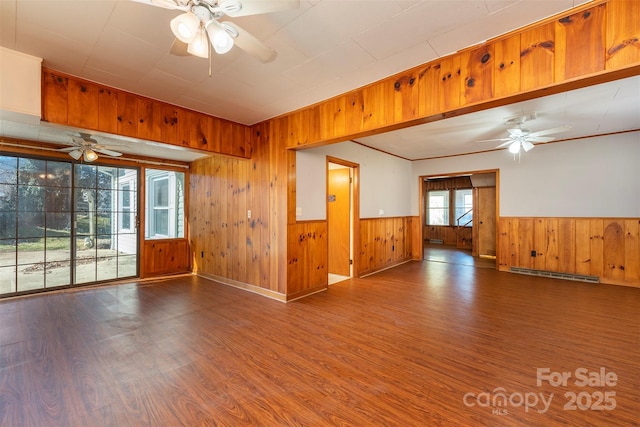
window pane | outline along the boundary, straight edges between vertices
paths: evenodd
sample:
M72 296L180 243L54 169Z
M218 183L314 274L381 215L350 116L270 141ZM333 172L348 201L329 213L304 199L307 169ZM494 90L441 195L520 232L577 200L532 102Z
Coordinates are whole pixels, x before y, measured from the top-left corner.
M9 184L0 184L0 212L15 211L17 208L17 186Z
M17 216L15 212L0 212L0 238L4 239L13 237L16 233L16 224Z
M21 212L29 212L44 211L45 187L33 185L18 185L18 210Z
M427 225L449 225L449 191L429 191L427 201L428 205L427 216Z
M164 209L155 209L154 214L155 234L158 235L169 236L168 228L168 210Z
M146 169L146 177L147 199L145 217L145 237L148 239L159 238L180 238L184 237L184 173L178 172Z
M46 186L53 187L60 187L71 188L71 163L63 162L47 161L47 175Z
M168 207L168 179L163 179L161 180L157 180L154 184L154 207Z
M455 209L456 225L463 226L472 226L472 215L473 204L472 189L465 189L461 190L455 190Z
M16 157L0 156L0 183L17 184L17 170L18 160Z
M33 185L39 186L44 185L47 177L46 170L46 162L42 160L19 158L18 175L18 180L19 184L32 186Z

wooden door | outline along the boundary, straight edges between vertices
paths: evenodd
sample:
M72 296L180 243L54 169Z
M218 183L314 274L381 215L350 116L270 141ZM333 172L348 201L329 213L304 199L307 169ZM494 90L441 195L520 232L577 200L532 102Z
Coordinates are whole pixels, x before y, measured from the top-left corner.
M328 170L328 191L327 204L328 226L328 272L332 274L336 274L350 277L350 217L351 199L350 168L344 166L344 168Z
M479 187L477 194L477 201L478 235L478 255L496 257L496 187Z

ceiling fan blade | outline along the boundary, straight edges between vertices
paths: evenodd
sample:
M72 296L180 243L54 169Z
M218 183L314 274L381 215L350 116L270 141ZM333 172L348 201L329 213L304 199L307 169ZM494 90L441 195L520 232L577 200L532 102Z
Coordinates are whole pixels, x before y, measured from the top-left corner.
M530 133L530 136L534 136L534 137L546 135L563 132L568 130L572 128L571 127L566 125L564 126L558 127L544 130L536 132Z
M522 143L521 141L521 146L524 150L526 153L535 147L535 145L528 141L523 141Z
M511 141L511 138L501 138L499 139L491 139L475 141L475 142L479 143L492 142L509 141Z
M242 0L238 1L230 0L231 1L223 0L218 3L218 6L223 10L225 14L231 17L236 17L269 13L284 10L297 9L299 6L299 0L272 0L268 1L262 0ZM237 8L238 2L241 6L239 9Z
M508 139L507 141L497 146L496 148L501 148L509 145L513 143L515 141L511 139Z
M552 141L556 139L557 138L551 137L541 137L533 136L529 136L525 139L528 141L533 142L539 142L544 143Z
M104 148L93 148L93 150L99 153L104 154L110 156L117 157L122 156L122 153L114 151Z
M521 136L525 134L522 129L516 128L512 129L507 129L508 133L513 137Z
M247 53L264 63L272 62L277 56L277 52L267 46L254 36L237 25L231 22L226 21L221 24L232 28L239 34L234 40L234 44Z
M69 154L73 159L78 160L79 160L83 153L83 150L77 149L70 151Z
M65 152L70 152L78 149L78 147L76 146L71 146L69 147L61 148L56 151Z
M176 38L173 42L169 52L170 54L178 56L189 56L188 49L188 44L183 42Z
M171 9L173 10L178 9L185 10L184 6L174 1L170 0L132 0L132 1L148 5L167 9Z

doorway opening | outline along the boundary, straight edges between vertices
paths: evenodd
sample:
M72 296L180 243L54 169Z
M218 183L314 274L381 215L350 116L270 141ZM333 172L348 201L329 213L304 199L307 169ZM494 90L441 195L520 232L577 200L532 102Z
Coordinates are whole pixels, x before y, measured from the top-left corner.
M356 232L358 225L358 177L359 165L347 161L327 156L327 196L326 200L328 239L328 281L329 285L348 279L357 275L357 261L355 257L355 250L358 233Z
M490 263L496 269L497 241L497 233L499 170L493 170L419 177L421 181L420 204L421 208L422 238L424 246L423 260L437 260L446 254L458 252L461 258L467 257L482 258L483 267Z

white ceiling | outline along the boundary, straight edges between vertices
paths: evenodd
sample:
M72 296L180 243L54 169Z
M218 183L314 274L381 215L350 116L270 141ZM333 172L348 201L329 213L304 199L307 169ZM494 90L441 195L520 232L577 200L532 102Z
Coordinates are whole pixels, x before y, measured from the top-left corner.
M168 23L178 12L125 0L0 0L0 46L43 58L43 66L128 91L248 125L286 113L365 85L584 3L586 0L301 0L299 9L230 19L278 52L278 58L265 65L237 48L225 55L214 55L212 63L212 76L208 76L209 60L193 57L181 57L168 54L174 39ZM557 95L550 101L542 99L442 121L393 133L358 139L362 143L410 159L478 151L477 139L505 137L504 118L536 110L539 117L528 126L534 131L560 124L570 124L573 128L563 136L638 128L638 80L619 82L572 95ZM71 129L20 124L4 120L0 124L0 135L58 143L68 142ZM146 143L128 144L129 139L97 134L96 139L108 145L118 144L122 152L188 161L203 155ZM597 102L585 102L596 96Z

